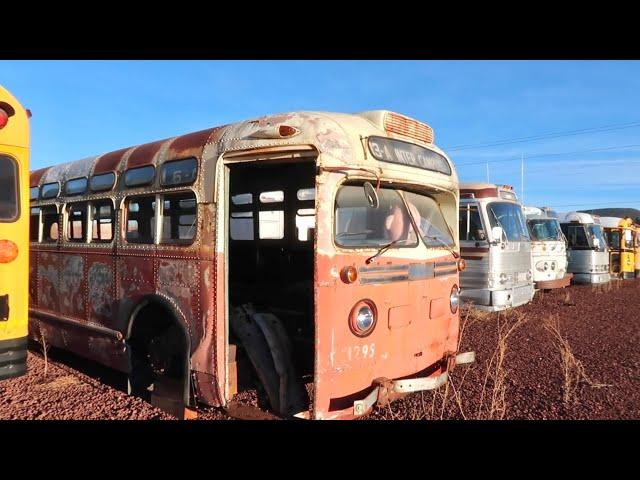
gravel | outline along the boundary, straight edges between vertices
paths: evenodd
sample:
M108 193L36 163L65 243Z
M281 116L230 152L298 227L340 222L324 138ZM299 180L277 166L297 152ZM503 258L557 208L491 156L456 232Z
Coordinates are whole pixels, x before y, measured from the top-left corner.
M452 373L450 383L438 391L411 394L387 406L378 407L364 419L636 419L640 418L640 319L635 304L640 295L640 280L612 281L606 287L574 286L558 291L538 292L532 303L506 312L486 314L463 311L462 320L465 324L460 351L475 350L476 362L469 366L459 366ZM0 419L170 419L174 418L140 399L126 395L123 376L60 351L50 352L45 376L45 360L36 346L28 353L28 375L0 382ZM255 390L236 395L233 400L235 411L255 419L246 407L258 405ZM203 407L198 409L198 419L214 420L231 419L222 409ZM564 349L549 328L554 318L565 343ZM500 352L498 346L499 328L503 334L513 327ZM564 367L562 351L568 362ZM501 368L495 367L502 356ZM273 418L266 413L259 418Z

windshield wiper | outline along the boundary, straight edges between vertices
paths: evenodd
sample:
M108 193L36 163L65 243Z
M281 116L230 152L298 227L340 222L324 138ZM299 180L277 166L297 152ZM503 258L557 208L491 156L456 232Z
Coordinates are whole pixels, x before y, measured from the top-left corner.
M384 245L372 256L366 259L365 262L367 265L371 263L378 257L384 253L399 242L404 241L404 239L398 239L393 241L388 244Z
M439 238L435 236L431 236L426 234L422 236L424 237L422 238L427 238L438 241L439 242L457 259L460 255L449 245Z

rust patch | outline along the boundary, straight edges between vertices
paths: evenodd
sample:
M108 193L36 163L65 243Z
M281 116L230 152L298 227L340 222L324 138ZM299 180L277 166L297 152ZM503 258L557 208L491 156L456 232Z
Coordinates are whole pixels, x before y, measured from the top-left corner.
M51 167L45 167L31 172L30 177L30 187L39 186L41 180L44 175L49 169Z
M175 159L193 156L200 158L205 144L212 135L214 133L223 127L216 127L199 131L178 137L170 144L167 154L167 159Z
M102 263L95 263L89 268L88 279L88 295L90 308L89 319L96 317L110 317L112 313L112 301L113 281L112 270L108 264Z
M38 305L42 308L53 310L57 310L58 296L58 271L55 260L52 263L49 259L49 254L42 253L41 252L37 269L38 273Z
M118 170L119 165L127 151L128 151L133 147L129 147L123 149L112 152L107 153L99 157L95 163L93 173L98 174L105 173Z
M72 316L77 316L84 317L84 296L82 291L82 287L84 272L84 260L82 256L78 255L65 255L61 271L60 286L59 292L61 301L60 306L61 313Z
M164 143L170 139L164 139L157 141L137 146L132 152L126 162L126 169L134 167L153 164L155 156L157 155Z
M268 116L265 116L258 119L258 126L262 128L267 126L285 122L286 121L295 117L295 114L291 113L286 114Z

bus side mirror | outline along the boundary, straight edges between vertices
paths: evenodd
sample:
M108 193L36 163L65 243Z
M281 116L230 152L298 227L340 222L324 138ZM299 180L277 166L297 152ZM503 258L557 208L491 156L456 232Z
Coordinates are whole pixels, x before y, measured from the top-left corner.
M379 205L379 198L377 192L373 186L370 182L365 182L363 186L364 192L368 203L371 208L377 209Z
M502 242L504 232L501 226L494 226L491 231L492 233L492 237L494 242Z

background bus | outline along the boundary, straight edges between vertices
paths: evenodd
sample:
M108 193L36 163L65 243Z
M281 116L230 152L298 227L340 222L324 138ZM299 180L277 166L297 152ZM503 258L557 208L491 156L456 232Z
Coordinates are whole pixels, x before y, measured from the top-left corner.
M609 248L610 272L612 278L616 278L631 279L635 278L635 237L636 233L631 219L625 219L618 217L601 216L600 220L604 235Z
M29 221L29 130L28 113L14 97L0 85L0 380L21 375L26 372L28 315Z
M549 209L530 206L523 207L531 239L533 279L535 283L535 289L545 289L563 288L569 285L573 274L567 272L566 240L562 232L557 218L557 214Z
M459 229L462 258L466 260L467 266L461 273L461 298L481 310L496 311L518 306L530 302L535 294L531 268L531 242L522 208L511 186L482 183L466 183L460 185L460 206Z
M568 271L574 274L573 283L589 283L596 284L610 282L609 263L609 253L598 216L580 212L558 213L558 216L562 230L567 240Z

